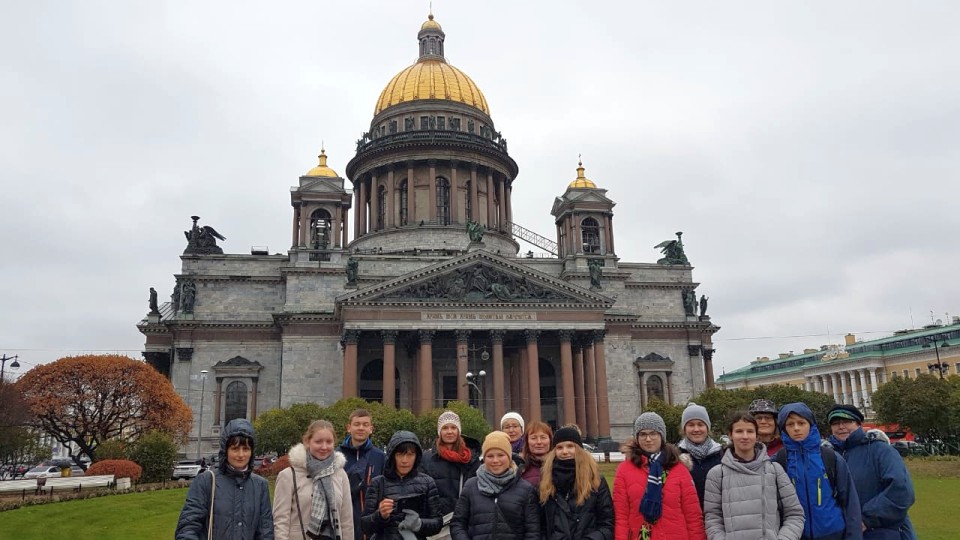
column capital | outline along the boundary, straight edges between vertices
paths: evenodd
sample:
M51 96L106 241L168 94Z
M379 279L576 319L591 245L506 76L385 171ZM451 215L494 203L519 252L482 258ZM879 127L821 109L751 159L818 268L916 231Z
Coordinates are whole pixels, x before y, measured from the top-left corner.
M575 334L575 331L568 329L562 329L557 332L560 342L571 342Z
M711 361L715 350L716 349L712 348L703 347L701 350L704 360L709 361Z
M538 340L540 334L540 330L532 329L526 329L524 332L526 339L527 343L536 343Z
M591 334L593 341L598 342L603 342L606 334L606 329L602 329L598 330L593 330Z
M454 169L458 167L459 161L456 159L450 159L449 162L451 169Z
M495 329L489 331L490 340L494 343L503 343L507 330Z
M464 343L468 342L471 335L472 331L467 329L460 329L455 331L455 337L457 343Z
M355 345L359 342L361 331L353 329L348 329L343 332L342 341L345 344L351 344Z
M398 330L381 330L380 334L382 340L384 344L394 344L398 336L399 332Z
M419 339L421 344L432 343L434 337L436 332L435 330L419 330Z

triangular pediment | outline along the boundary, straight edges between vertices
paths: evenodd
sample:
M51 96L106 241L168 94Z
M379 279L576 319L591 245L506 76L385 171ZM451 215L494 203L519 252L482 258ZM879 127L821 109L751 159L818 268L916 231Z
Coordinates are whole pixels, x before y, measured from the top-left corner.
M506 307L565 305L588 309L608 309L615 303L612 299L538 271L506 258L481 250L448 260L379 284L375 286L341 296L337 302L342 305L386 305L487 306L494 305Z
M293 189L302 193L341 193L345 191L343 179L339 178L323 177L301 177L299 187Z

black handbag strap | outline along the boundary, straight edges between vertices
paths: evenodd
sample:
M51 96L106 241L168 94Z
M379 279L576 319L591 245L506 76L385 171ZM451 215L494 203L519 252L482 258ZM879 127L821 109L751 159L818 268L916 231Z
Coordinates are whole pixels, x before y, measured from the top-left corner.
M292 474L293 482L293 490L296 510L297 510L298 517L301 530L303 536L303 540L307 540L307 536L306 531L303 524L302 514L300 508L298 490L296 478L296 472L291 465L289 469Z

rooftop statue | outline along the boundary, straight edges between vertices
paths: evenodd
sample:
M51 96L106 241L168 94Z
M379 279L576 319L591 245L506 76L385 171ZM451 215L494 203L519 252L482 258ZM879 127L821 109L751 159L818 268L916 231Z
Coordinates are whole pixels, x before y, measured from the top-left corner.
M346 269L347 285L355 285L358 276L358 272L359 260L355 258L350 257L347 262Z
M690 264L684 252L684 248L681 237L683 232L676 232L677 240L667 240L655 246L656 249L661 249L664 257L658 260L656 264L665 265L688 265Z
M707 309L708 303L708 299L705 295L701 295L699 303L699 307L700 317L705 317Z
M602 289L600 280L602 272L602 268L600 262L595 259L588 261L588 265L590 280L590 286L591 290L598 290Z
M199 216L190 216L194 223L190 231L183 231L188 241L188 245L182 254L222 254L223 250L217 244L217 240L226 240L226 238L218 233L213 227L206 225L202 227L198 227Z
M157 292L154 287L150 287L149 292L149 304L150 314L159 314L158 303L158 299Z
M482 239L485 231L485 227L478 222L474 221L469 221L466 226L467 231L471 242L476 243L482 242Z

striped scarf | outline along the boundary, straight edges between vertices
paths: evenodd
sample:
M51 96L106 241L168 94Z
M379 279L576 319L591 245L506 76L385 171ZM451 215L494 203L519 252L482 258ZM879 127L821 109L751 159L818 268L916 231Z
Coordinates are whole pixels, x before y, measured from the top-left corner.
M661 517L662 511L662 492L664 477L662 462L664 458L663 452L659 451L649 456L648 463L649 471L648 476L648 480L645 492L640 504L640 511L648 523L653 524Z

